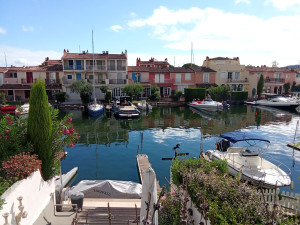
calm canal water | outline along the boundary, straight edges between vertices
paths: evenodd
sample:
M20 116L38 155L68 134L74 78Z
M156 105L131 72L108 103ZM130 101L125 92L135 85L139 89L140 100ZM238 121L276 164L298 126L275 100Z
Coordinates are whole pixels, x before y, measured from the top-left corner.
M165 177L169 180L171 161L160 160L164 157L175 157L173 148L176 144L180 144L180 152L188 152L190 157L198 157L201 147L201 131L204 135L203 144L204 151L215 148L215 144L218 135L225 132L248 129L253 132L269 139L271 143L266 154L274 159L285 163L292 173L292 179L294 183L294 192L300 193L300 151L295 150L293 155L293 150L285 145L289 142L293 142L297 122L300 118L300 114L296 112L283 111L274 109L259 108L251 106L237 105L224 112L215 114L193 111L188 107L156 107L149 113L145 113L137 120L118 120L113 116L105 115L96 119L89 118L86 112L78 111L62 111L61 114L72 113L74 125L79 131L81 137L78 144L71 148L67 148L68 155L62 162L62 171L66 172L77 166L79 167L78 174L73 185L82 180L91 179L107 179L139 181L137 169L136 154L141 153L147 154L156 174L161 186L167 183ZM284 190L290 191L290 187L285 187ZM297 135L300 136L300 128Z

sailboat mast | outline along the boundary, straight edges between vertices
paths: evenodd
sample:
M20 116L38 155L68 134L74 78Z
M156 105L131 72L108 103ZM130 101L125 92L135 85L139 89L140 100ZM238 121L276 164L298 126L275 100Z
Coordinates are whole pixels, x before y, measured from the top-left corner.
M93 54L92 52L93 56L93 95L94 101L96 104L96 100L95 87L95 70L94 72L95 68L95 64L94 53L94 48L93 33L93 29L92 31L92 50Z

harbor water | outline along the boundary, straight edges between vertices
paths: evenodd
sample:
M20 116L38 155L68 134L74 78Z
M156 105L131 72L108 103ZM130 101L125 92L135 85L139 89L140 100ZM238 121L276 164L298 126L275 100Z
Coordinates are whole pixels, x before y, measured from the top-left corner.
M294 136L300 136L300 128L296 132L296 125L300 118L300 113L293 111L286 111L269 108L264 108L242 105L236 105L223 112L217 113L211 113L193 110L188 107L156 107L150 112L144 112L140 118L129 120L120 120L109 114L104 114L97 118L90 118L86 112L77 110L61 111L62 116L72 112L74 127L78 129L81 137L76 145L72 148L66 148L68 154L62 162L62 171L66 172L77 166L79 167L77 176L74 181L73 186L82 180L106 179L115 180L127 180L139 182L136 158L136 154L140 153L147 154L161 186L167 185L167 180L170 180L170 169L171 161L161 159L174 157L175 153L173 147L179 144L181 148L177 149L179 153L189 153L188 157L198 157L201 150L206 151L214 148L219 134L226 132L248 129L252 132L270 140L270 144L265 155L270 156L271 160L283 162L291 171L291 177L294 182L294 192L300 193L300 151L288 147L286 143L294 141ZM291 191L289 187L285 187L281 190Z

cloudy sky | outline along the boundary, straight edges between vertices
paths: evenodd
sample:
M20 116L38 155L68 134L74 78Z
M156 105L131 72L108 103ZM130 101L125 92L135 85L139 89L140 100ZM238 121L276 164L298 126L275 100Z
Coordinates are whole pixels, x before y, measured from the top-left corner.
M8 0L0 0L0 66L11 65L19 66L28 65L39 65L47 56L51 59L60 59L65 48L72 52L77 52L85 50L92 52L92 29L94 33L94 44L96 53L100 53L105 50L111 53L120 53L126 49L128 53L128 65L134 65L137 57L147 61L151 56L161 61L168 57L169 63L176 66L191 62L191 46L193 46L193 62L201 66L206 56L213 57L240 57L241 64L248 65L265 65L270 66L274 60L281 66L300 64L300 0L154 0L148 1L138 0L112 0L108 1L98 0L81 1L77 0Z

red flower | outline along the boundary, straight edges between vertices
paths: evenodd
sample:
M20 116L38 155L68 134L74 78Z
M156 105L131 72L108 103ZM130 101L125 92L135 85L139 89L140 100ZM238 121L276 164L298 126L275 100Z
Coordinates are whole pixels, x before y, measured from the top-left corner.
M4 117L8 120L11 118L9 117L11 116L7 115Z
M71 116L68 120L70 123L72 120Z
M10 131L9 130L5 130L6 133L8 134Z
M13 122L14 121L10 120L9 119L8 124L12 124Z
M65 133L68 134L69 132L68 128L67 130L66 128Z
M9 138L9 136L5 136L5 139L8 140Z
M74 133L74 128L72 128L69 130L71 135L72 134Z
M73 142L70 146L70 147L74 147L74 146Z

